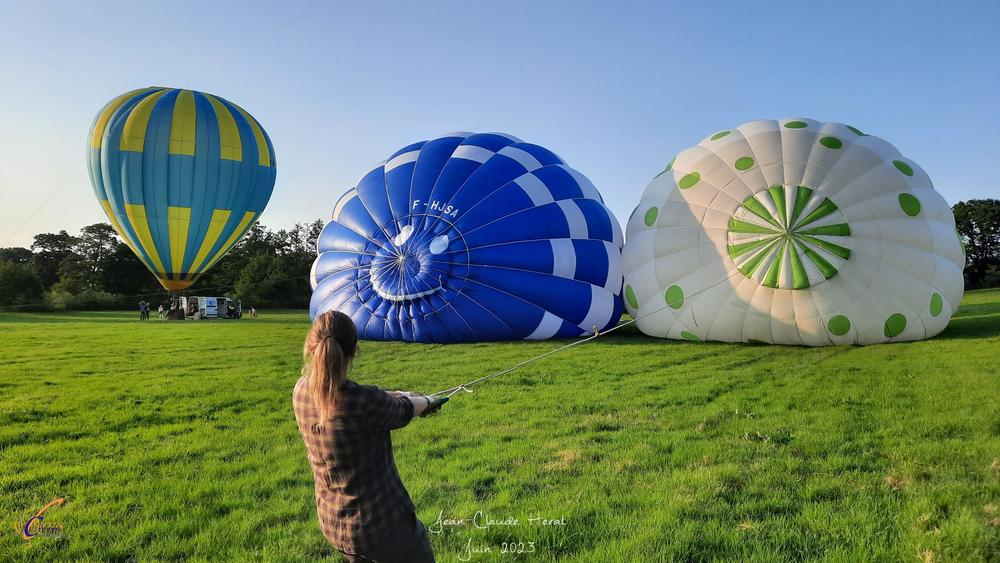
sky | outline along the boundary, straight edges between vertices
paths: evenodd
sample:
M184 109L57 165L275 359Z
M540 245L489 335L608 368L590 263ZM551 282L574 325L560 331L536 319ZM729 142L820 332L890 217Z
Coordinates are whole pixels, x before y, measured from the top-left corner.
M949 203L980 197L1000 197L1000 1L670 2L584 1L334 2L27 2L0 0L0 202L0 246L28 246L35 233L77 229L106 219L90 188L84 156L87 133L97 111L119 93L151 85L187 88L218 94L243 106L265 127L276 149L277 186L260 222L275 229L330 216L335 201L375 164L406 144L454 131L501 131L549 148L593 181L620 222L625 221L648 183L674 155L712 133L755 119L797 117L844 122L886 139L923 167Z

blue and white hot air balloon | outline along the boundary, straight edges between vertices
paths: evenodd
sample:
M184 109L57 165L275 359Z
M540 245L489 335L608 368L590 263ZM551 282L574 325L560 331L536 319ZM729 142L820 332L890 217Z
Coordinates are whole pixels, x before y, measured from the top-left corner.
M504 134L455 133L404 147L369 172L336 203L332 218L318 239L318 256L312 267L311 316L335 309L351 315L363 339L417 342L454 342L575 337L616 325L623 307L620 253L623 240L621 228L592 183L549 150Z

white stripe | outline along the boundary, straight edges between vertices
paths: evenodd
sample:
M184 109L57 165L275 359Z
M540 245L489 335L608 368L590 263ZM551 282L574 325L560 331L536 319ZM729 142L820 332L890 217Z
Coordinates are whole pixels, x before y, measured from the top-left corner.
M511 146L507 146L500 150L498 153L516 161L524 167L528 172L542 167L541 163L529 153L521 149Z
M495 154L494 152L479 146L471 145L461 145L456 148L451 157L452 158L458 158L470 160L481 163L485 162Z
M586 317L578 326L588 332L593 332L595 324L598 330L602 329L610 320L614 307L614 300L613 295L598 287L592 285L591 288L592 295L590 308Z
M489 132L485 134L500 136L509 140L515 143L520 143L524 141L512 135L506 133L498 132Z
M604 289L614 294L620 294L622 289L623 281L623 277L621 263L621 253L620 248L617 244L604 241L604 243L608 258L608 265L607 278L604 285Z
M416 149L396 156L390 160L384 165L386 173L404 164L416 161L420 153L420 149Z
M550 338L558 332L562 325L562 320L558 317L547 311L545 311L543 317L533 333L524 338L528 340L541 340Z
M576 239L585 239L589 238L589 232L586 220L582 212L574 200L562 200L555 203L561 208L569 226L569 238Z
M619 224L617 219L611 211L606 209L610 220L612 224L613 232L613 239L614 243L620 251L623 245L623 241L624 237L621 227Z
M464 139L474 134L475 133L469 132L452 132L440 136L439 138L455 138L455 137Z
M536 207L554 201L550 191L546 185L538 178L531 173L527 173L514 180L514 181L532 201Z
M319 255L315 260L314 260L310 270L310 282L312 290L315 290L320 280L319 281L316 277L317 272L316 272L319 261Z
M550 239L550 243L553 255L553 263L552 274L559 277L571 279L575 279L576 263L576 252L571 239Z
M353 188L345 193L337 203L333 212L332 217L332 221L337 221L342 210L349 202L353 198L357 197L357 192L355 188Z
M580 172L568 166L560 165L563 169L571 175L579 186L584 197L604 203L600 194L592 182Z

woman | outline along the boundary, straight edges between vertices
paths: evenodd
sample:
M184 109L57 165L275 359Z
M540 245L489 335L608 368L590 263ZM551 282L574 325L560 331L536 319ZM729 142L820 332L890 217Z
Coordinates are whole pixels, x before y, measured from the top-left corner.
M416 393L388 392L374 386L357 384L346 377L357 348L357 331L350 317L338 311L329 311L317 317L305 341L303 374L294 388L293 405L299 429L306 446L315 482L317 510L321 530L334 547L346 555L349 561L406 562L433 562L434 558L423 525L416 517L414 506L400 479L393 459L390 431L404 426L416 415L423 416L438 410L448 399L444 397L427 397Z

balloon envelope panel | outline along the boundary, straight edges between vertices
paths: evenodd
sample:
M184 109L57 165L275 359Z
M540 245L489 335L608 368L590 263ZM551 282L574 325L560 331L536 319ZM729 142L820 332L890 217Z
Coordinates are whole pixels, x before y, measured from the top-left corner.
M88 167L95 194L118 233L167 290L180 290L189 286L234 246L264 211L274 185L276 170L274 149L262 126L242 108L220 97L196 91L153 87L127 92L108 103L96 116L88 141Z
M332 218L318 239L318 256L313 265L311 316L336 308L352 316L363 339L427 342L450 342L548 338L577 336L616 325L622 311L621 229L592 183L549 150L503 134L457 133L403 147L368 173L336 203Z
M714 134L681 153L649 184L627 225L628 241L623 250L626 306L644 333L665 338L814 345L861 344L929 338L945 329L963 294L964 251L949 205L933 187L925 172L886 141L847 125L797 118L755 121Z

